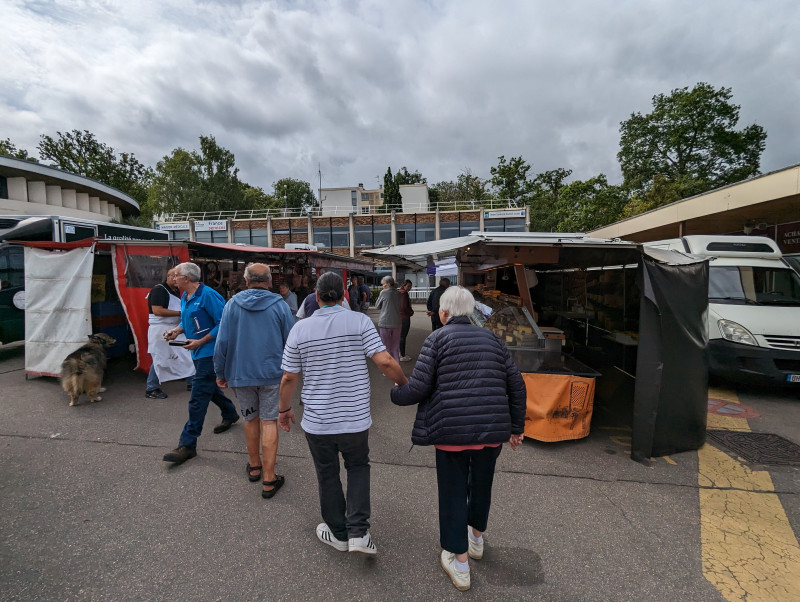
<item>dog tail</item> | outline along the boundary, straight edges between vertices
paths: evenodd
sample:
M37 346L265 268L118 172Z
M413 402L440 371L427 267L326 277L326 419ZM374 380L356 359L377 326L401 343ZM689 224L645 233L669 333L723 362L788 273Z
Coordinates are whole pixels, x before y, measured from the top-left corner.
M75 358L69 358L62 363L61 379L61 383L64 390L68 393L78 390L78 383L80 378L88 368L87 364L82 360Z

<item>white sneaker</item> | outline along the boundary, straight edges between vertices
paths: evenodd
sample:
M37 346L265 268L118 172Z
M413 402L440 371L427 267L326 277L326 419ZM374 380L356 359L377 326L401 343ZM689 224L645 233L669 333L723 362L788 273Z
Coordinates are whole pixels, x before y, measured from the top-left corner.
M456 588L461 591L469 590L471 586L470 581L470 574L469 570L464 572L456 570L455 563L455 554L442 549L441 556L441 566L451 579Z
M401 356L400 359L401 362L407 362L412 361L412 357L407 355L403 356Z
M327 524L323 522L316 527L316 532L318 539L324 543L333 547L337 550L344 552L348 551L348 542L346 541L338 540L333 534Z
M468 556L473 559L478 560L482 559L484 548L483 536L482 535L479 543L475 543L472 538L472 529L468 525Z
M348 541L349 552L357 552L365 554L373 555L377 553L377 549L374 543L373 544L369 531L363 537L351 538Z

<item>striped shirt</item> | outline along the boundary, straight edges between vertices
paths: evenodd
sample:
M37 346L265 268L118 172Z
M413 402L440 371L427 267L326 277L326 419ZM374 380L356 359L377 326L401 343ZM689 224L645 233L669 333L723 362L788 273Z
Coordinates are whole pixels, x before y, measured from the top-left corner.
M301 396L304 406L301 427L308 433L318 435L362 432L371 426L370 403L370 381L366 359L385 349L373 323L366 315L338 306L326 307L316 310L311 317L300 321L291 330L284 349L282 367L284 371L303 374L303 385Z

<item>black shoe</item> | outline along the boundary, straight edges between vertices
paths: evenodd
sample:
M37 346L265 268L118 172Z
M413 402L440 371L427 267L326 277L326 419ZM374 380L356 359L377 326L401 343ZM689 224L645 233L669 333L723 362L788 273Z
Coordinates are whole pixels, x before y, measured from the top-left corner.
M238 415L236 418L231 420L225 419L222 420L221 423L213 428L213 433L218 434L227 431L231 426L239 420Z
M159 388L151 390L145 392L145 398L156 399L165 399L169 396Z
M180 446L164 455L163 460L167 462L172 462L176 464L180 464L191 458L195 457L197 453L195 448L191 448L184 446Z

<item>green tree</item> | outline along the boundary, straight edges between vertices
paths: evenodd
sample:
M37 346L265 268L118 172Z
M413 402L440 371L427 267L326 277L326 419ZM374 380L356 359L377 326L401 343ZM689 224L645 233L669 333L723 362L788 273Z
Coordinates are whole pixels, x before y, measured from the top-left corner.
M520 199L529 193L532 187L532 183L527 179L527 174L531 167L522 157L512 157L507 161L503 155L498 157L498 165L490 168L490 172L492 176L491 181L498 199L509 199L513 201Z
M559 191L559 198L556 204L556 210L557 222L554 230L561 232L586 232L616 221L619 217L629 198L623 187L608 184L605 174L601 174L585 181L575 181L561 187Z
M442 210L464 210L482 206L484 201L491 198L488 181L473 174L469 168L465 168L455 181L442 181L431 187L429 196L436 199L436 205Z
M399 186L396 182L392 172L391 167L388 167L385 175L384 176L384 195L383 204L379 210L380 212L387 213L402 206L401 198L399 190Z
M8 138L4 140L0 140L0 155L5 155L20 159L26 160L32 162L38 162L38 160L30 156L27 150L23 149L18 149L14 143Z
M178 148L158 162L148 193L148 209L154 213L198 212L232 211L245 208L244 187L239 178L233 153L218 144L213 136L200 136L200 152ZM250 199L254 196L251 192Z
M407 168L404 165L395 175L394 180L397 185L405 185L427 183L427 180L423 177L419 171L409 172Z
M242 193L242 209L268 209L277 208L275 197L267 193L261 188L252 186L243 182L241 183Z
M651 187L643 193L635 194L631 197L623 208L618 219L623 219L635 216L641 213L681 200L681 194L687 187L682 181L674 182L669 181L659 173L654 178Z
M716 88L706 83L699 83L691 90L687 87L675 89L669 95L659 94L653 97L653 111L648 114L633 113L628 120L621 122L620 150L617 156L623 173L625 186L641 198L653 185L657 174L674 185L674 191L682 199L714 188L742 180L759 173L760 157L765 147L766 133L762 127L754 124L736 131L740 106L730 102L732 95L730 88Z
M242 193L241 184L238 178L238 170L235 166L235 157L232 152L218 145L213 136L200 136L200 154L194 153L195 159L200 169L202 187L205 193L204 205L220 211L232 211L242 208Z
M287 208L293 216L299 212L302 216L308 214L316 204L316 199L309 183L305 181L288 178L283 178L273 184L274 193L273 194L275 204L280 208Z
M113 148L97 140L94 134L86 130L73 130L67 133L57 132L56 138L46 135L41 136L38 148L42 160L52 161L58 168L91 178L116 188L132 197L141 205L147 202L149 185L153 174L152 170L139 162L132 153L117 153Z
M531 192L527 200L529 204L531 217L530 224L530 230L536 232L551 232L556 230L559 221L558 206L561 191L565 185L565 180L571 175L572 170L559 168L543 172L537 175L531 182Z
M187 151L181 148L177 148L170 154L157 163L154 176L148 191L148 204L153 214L165 214L200 211L204 210L204 201L205 197L202 184L202 178L195 153Z

